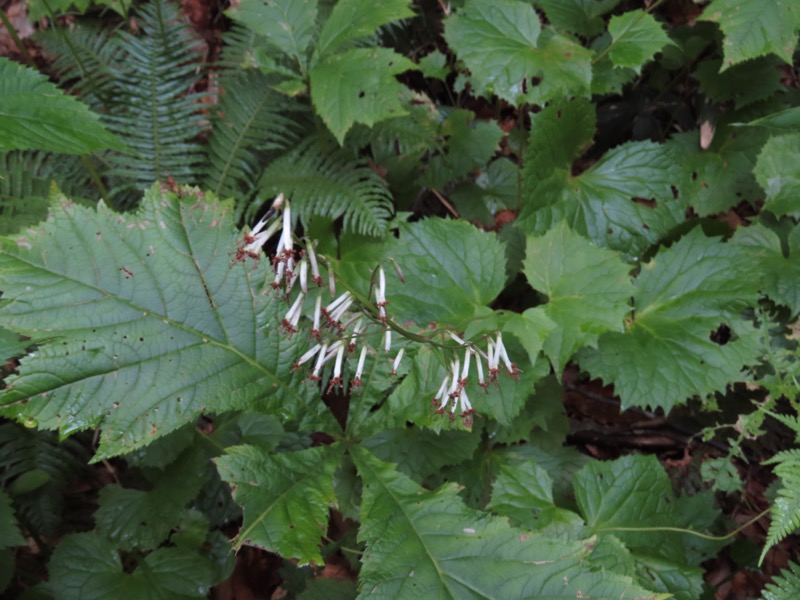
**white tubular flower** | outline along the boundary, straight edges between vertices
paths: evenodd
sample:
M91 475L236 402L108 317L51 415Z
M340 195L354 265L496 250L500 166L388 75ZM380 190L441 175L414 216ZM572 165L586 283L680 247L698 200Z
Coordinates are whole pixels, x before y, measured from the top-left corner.
M313 317L313 323L311 331L311 337L319 340L321 332L320 325L321 327L321 294L317 294L315 301L315 305Z
M461 371L461 375L459 383L460 387L464 388L463 387L466 383L469 374L472 352L468 347L465 351L463 367Z
M305 297L301 292L285 315L281 323L281 325L290 337L294 333L298 330L296 328L302 313L302 308Z
M460 410L461 414L465 416L471 414L473 410L472 406L464 389L462 389L459 396Z
M450 386L448 390L448 397L455 398L458 394L460 381L459 378L460 364L460 360L457 356L451 363L451 373L452 373Z
M319 266L313 242L309 241L306 245L306 250L311 269L312 278L311 279L314 283L320 286L322 285L322 278L321 278Z
M280 193L275 199L271 205L271 209L274 211L280 210L282 207L285 201L285 197L283 193Z
M511 376L518 380L519 372L515 363L512 363L509 357L502 341L502 334L498 332L496 347L496 352L499 357L496 362L502 359L508 373Z
M333 324L339 324L343 317L352 305L354 303L354 299L350 296L348 299L337 307L330 314L330 318Z
M450 399L449 395L447 393L448 387L450 383L450 378L448 373L443 379L439 389L433 399L433 405L434 409L441 413L448 403Z
M386 353L389 353L391 348L391 329L387 327L385 331L385 333L384 348Z
M490 338L488 342L487 359L487 364L489 372L489 380L493 381L497 380L499 355L495 345Z
M336 355L332 377L329 383L328 392L329 392L335 387L342 387L342 379L341 375L342 369L342 365L345 347L341 342L337 342L339 345L336 351Z
M280 220L275 220L266 230L262 231L268 220L261 219L249 234L245 235L246 244L243 249L246 254L255 253L277 232L281 225Z
M475 356L476 362L476 367L478 375L478 385L484 388L488 393L488 383L485 382L483 367L481 358L480 353Z
M317 360L311 375L310 374L309 378L316 381L320 379L320 373L323 365L324 365L326 353L328 348L328 344L324 343L321 347L317 356Z
M329 289L331 297L334 297L336 292L335 277L333 271L328 264L328 271Z
M393 376L395 376L398 368L402 360L404 353L405 348L401 348L398 353L393 363L391 374Z
M363 374L363 371L367 354L367 346L362 346L362 348L357 366L355 375L352 381L353 387L359 387L363 383L361 378Z
M304 294L308 294L308 261L304 257L299 264L299 280L301 289Z
M386 281L384 269L381 265L378 270L378 285L375 291L376 300L376 304L378 308L378 313L379 319L384 326L386 325L387 317L386 309L385 308L388 303L385 295Z
M363 317L358 316L356 320L352 332L348 346L348 351L354 351L356 347L359 333L360 333L363 323Z
M289 253L293 252L293 244L291 222L291 209L289 204L287 201L283 210L283 220L282 218L283 227L282 238L279 244L279 253L282 249L282 252Z
M449 337L454 341L460 345L462 346L466 345L466 342L460 337L452 332L448 332Z
M298 369L316 355L322 348L321 344L318 343L310 349L297 360L294 364L293 369L296 370Z

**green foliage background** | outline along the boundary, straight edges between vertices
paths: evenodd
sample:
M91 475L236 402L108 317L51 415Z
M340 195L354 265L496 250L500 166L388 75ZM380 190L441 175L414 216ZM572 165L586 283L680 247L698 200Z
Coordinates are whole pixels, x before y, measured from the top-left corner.
M0 57L0 227L0 350L6 363L0 409L0 587L30 598L201 598L232 574L236 550L253 545L283 557L285 593L295 598L709 598L702 565L732 540L712 492L737 490L735 465L764 461L778 475L766 545L743 567L757 569L769 551L800 527L797 324L800 307L800 87L796 78L800 9L790 2L715 0L674 12L669 3L616 0L467 0L463 2L242 0L225 12L230 24L217 59L172 2L51 2L30 2L34 17L49 16L36 41L54 55L54 84L31 68ZM291 300L272 292L272 266L266 259L235 261L243 233L281 192L290 199L297 230L375 326L375 267L385 266L393 341L385 351L380 327L366 328L358 341L370 348L361 388L336 393L293 366L314 343L304 332L288 337L279 328ZM688 406L710 426L698 432L728 448L703 490L677 493L655 456L632 454L601 462L564 445L570 427L562 400L564 370L611 384L622 406L666 416ZM518 380L503 376L485 392L474 379L465 384L476 413L464 419L434 412L430 403L463 347L482 349L502 333ZM46 554L47 581L28 581L13 566L27 538ZM336 551L348 556L357 584L315 578L316 572ZM798 573L794 564L764 590L764 598L793 598ZM754 454L753 443L771 426L784 427L785 447ZM75 480L91 479L90 505L76 511L68 502ZM353 520L353 531L336 531L338 516ZM356 356L348 355L343 378L354 377Z

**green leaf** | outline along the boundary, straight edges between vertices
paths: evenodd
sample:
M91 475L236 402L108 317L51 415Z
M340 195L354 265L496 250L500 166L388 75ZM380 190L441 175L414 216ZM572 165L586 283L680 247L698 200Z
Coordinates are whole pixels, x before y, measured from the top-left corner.
M552 492L552 480L547 472L531 460L513 465L503 465L494 484L491 501L487 507L498 514L512 518L523 527L538 528L536 521L537 513L550 510L555 508Z
M323 26L318 39L314 56L315 60L324 59L329 56L335 51L348 46L358 40L375 34L377 29L391 22L415 16L409 5L409 0L387 0L377 3L366 0L340 0L335 5L329 17ZM364 64L365 69L369 68Z
M356 48L324 58L314 65L310 73L311 99L318 114L341 144L346 134L356 122L371 126L379 121L405 114L404 101L406 88L396 79L396 75L416 68L413 62L388 48Z
M800 107L793 107L750 121L745 125L763 127L773 129L780 131L793 132L800 129Z
M780 61L775 55L747 61L736 65L720 73L722 59L711 59L701 62L692 75L700 84L702 91L711 99L719 103L724 103L733 100L737 109L768 98L783 88L781 81Z
M528 237L526 256L523 263L523 270L529 282L534 288L547 296L548 302L543 308L545 315L557 325L544 341L544 350L559 373L574 353L583 346L594 346L600 334L609 331L623 331L623 319L630 310L630 298L634 292L628 273L629 269L613 251L598 247L575 233L563 221L541 238Z
M772 53L777 54L787 63L792 64L794 51L797 45L797 30L800 26L800 9L792 2L763 2L759 0L715 0L704 10L702 18L719 24L725 36L723 46L726 69L746 60Z
M423 429L416 427L408 427L401 429L387 429L364 440L360 445L369 450L378 458L384 461L395 463L399 471L421 484L427 477L436 473L444 466L460 463L471 458L480 441L480 435L474 432L460 431L447 431L435 432L429 429Z
M463 221L430 218L423 221L401 225L399 239L387 250L387 255L395 259L404 273L406 282L393 285L385 293L392 303L387 307L390 317L398 322L413 321L420 325L443 322L455 325L463 323L472 317L477 309L490 303L502 290L505 283L505 256L503 246L493 234L482 231Z
M0 550L11 547L24 545L26 542L21 534L17 524L13 507L10 498L5 491L0 490ZM3 590L0 585L0 592Z
M616 67L631 68L640 74L642 66L666 45L670 43L670 39L664 30L662 25L656 21L652 15L642 10L633 10L619 15L615 15L609 20L608 31L612 38L612 43L609 55Z
M187 520L189 513L185 506L195 498L203 485L208 460L203 453L188 451L159 475L149 491L127 488L114 484L107 485L100 491L95 519L97 530L123 550L133 550L148 551L156 548L168 539L171 531Z
M74 97L68 96L48 81L45 75L0 56L0 151L20 149L39 149L68 154L85 154L106 149L122 150L126 148L123 142L104 128L96 115Z
M724 543L703 541L687 533L651 530L658 527L687 528L701 532L708 529L719 514L714 510L697 511L698 502L692 498L675 496L668 477L654 456L639 456L629 455L614 461L592 461L576 474L574 484L576 500L589 530L602 538L610 534L621 540L631 550L639 568L648 574L642 578L657 589L687 598L685 581L690 582L689 589L701 590L703 570L698 567L700 562L718 550ZM703 503L711 499L706 494ZM659 582L658 572L662 574Z
M13 332L2 328L0 328L0 361L4 361L24 352L25 348L30 345L30 341L21 341L20 336Z
M507 521L466 507L457 494L457 485L447 484L434 491L426 490L361 448L355 446L352 450L354 460L364 483L361 526L358 538L367 544L360 576L361 598L384 599L452 598L457 599L502 598L574 598L578 592L597 597L630 597L649 594L627 578L588 570L582 564L589 549L583 542L557 542L510 527Z
M533 101L542 103L559 94L574 93L588 95L591 76L590 52L563 36L550 32L540 39L541 25L538 16L529 4L515 0L468 0L463 9L445 20L445 39L469 70L477 92L490 95L494 94L515 105ZM541 78L541 83L536 87L533 78Z
M440 135L448 140L446 150L437 153L429 159L426 170L420 181L421 184L434 189L444 189L448 183L466 176L475 169L484 167L495 154L503 133L498 124L493 121L476 120L473 111L455 109L448 114L440 129Z
M775 465L774 472L779 478L781 484L772 507L772 518L767 538L758 564L763 561L769 549L789 535L800 529L800 449L795 448L777 453L763 464Z
M800 134L789 134L791 135L772 136L763 147L758 157L753 171L758 182L767 194L764 208L779 217L787 215L792 216L800 216Z
M700 217L726 211L745 200L753 204L763 195L753 175L756 156L766 136L755 130L743 132L723 125L718 127L712 143L706 150L701 147L699 132L693 131L675 135L667 144L674 154L681 157L682 169L675 181L682 201L690 205Z
M595 125L594 109L588 101L578 100L572 102L554 103L532 117L531 133L523 170L524 202L517 224L529 235L543 235L563 220L576 232L587 237L594 242L635 256L657 241L683 219L684 205L673 198L672 186L680 172L675 156L666 146L649 142L629 142L609 151L597 162L579 175L572 175L573 163L592 141Z
M783 569L780 574L774 577L772 583L767 584L760 600L790 600L800 595L800 566L796 563L790 561L786 568Z
M620 0L535 0L534 4L542 8L551 24L555 27L590 38L602 32L606 26L602 16L616 7Z
M226 455L215 460L222 478L232 486L234 499L243 507L244 522L235 542L235 548L245 545L254 545L285 556L297 558L303 563L324 564L319 548L322 536L326 533L330 506L334 504L333 474L342 457L340 445L331 445L280 454L269 453L252 446L238 446L226 449Z
M286 306L261 293L269 265L230 264L237 236L228 205L190 195L183 200L155 188L146 194L140 210L132 214L116 214L101 204L95 212L63 200L47 222L13 239L3 240L0 256L0 285L5 297L0 309L0 325L42 341L36 352L22 359L18 375L8 378L8 386L0 394L3 414L67 434L98 425L103 431L96 460L140 447L210 410L217 412L244 407L280 412L284 419L321 413L312 390L299 384L303 375L289 373L293 362L302 350L299 340L285 341L276 329Z
M669 249L662 249L642 270L634 283L634 318L624 333L609 332L600 337L597 350L584 350L577 356L581 366L615 387L624 407L660 407L666 411L688 398L723 390L729 383L742 379L741 368L757 361L758 349L751 326L739 318L738 310L756 301L759 285L756 265L752 264L748 250L740 246L705 237L698 227ZM712 340L714 332L724 323L733 333L732 339L718 343ZM741 266L736 277L730 277L731 264Z
M205 598L219 575L214 558L178 548L161 548L150 554L131 573L123 569L122 562L114 545L94 533L82 533L64 537L55 549L48 565L49 579L48 586L60 600L154 600L196 598Z
M527 309L521 314L512 313L503 327L503 332L509 332L517 338L527 352L531 365L536 363L539 353L543 348L550 335L558 325L549 316L546 308L539 306L534 308Z
M241 23L256 33L264 37L271 46L296 60L304 71L307 64L307 49L313 38L315 21L317 14L317 4L316 0L261 0L241 0L238 5L227 10L226 14L235 21Z

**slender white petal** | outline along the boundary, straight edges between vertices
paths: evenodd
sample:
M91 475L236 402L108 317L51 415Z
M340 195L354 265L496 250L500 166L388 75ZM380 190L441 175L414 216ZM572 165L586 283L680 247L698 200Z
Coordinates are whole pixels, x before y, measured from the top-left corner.
M315 302L315 306L314 310L313 321L312 332L320 332L321 307L321 293L318 293Z
M348 298L345 302L339 305L334 311L330 313L331 320L335 322L339 322L352 305L354 301L352 298Z
M466 343L462 338L455 334L451 332L448 332L449 337L454 341L460 345L462 346L466 345Z
M363 374L363 371L367 354L367 345L363 346L360 354L354 379L360 381Z
M379 284L378 288L379 294L381 301L385 301L385 293L386 283L384 270L382 266L379 269Z
M347 291L330 303L325 309L329 314L343 303L347 301L352 297L349 291Z
M471 349L467 348L465 352L464 361L463 367L461 373L461 380L464 381L468 378L472 353Z
M306 259L302 259L299 264L299 280L301 289L305 295L308 293L308 284L307 280L308 274L308 262Z
M324 365L326 353L328 346L327 342L321 346L311 377L318 380L321 370L322 366Z
M311 267L312 281L318 285L322 284L318 262L313 243L308 243L306 247L308 257Z
M277 210L281 209L285 201L285 197L283 193L280 193L275 199L272 204L271 207L273 210Z
M462 414L467 413L472 410L472 406L464 389L462 389L459 396L460 406L460 410Z
M476 355L476 365L478 376L478 381L479 385L484 386L486 385L485 381L483 368L481 359L480 355Z
M393 376L396 375L397 370L402 360L404 353L405 348L401 348L398 353L394 361L391 373Z
M386 353L390 352L391 346L391 329L387 327L385 331L385 341L384 345L385 351Z
M316 344L303 355L301 357L296 363L297 367L307 362L317 354L322 348L321 344Z
M341 379L342 363L344 354L345 346L341 343L337 351L336 356L333 373L333 379Z
M335 277L333 271L329 266L328 270L329 288L330 293L331 297L334 297L336 292L335 281Z
M506 350L502 341L501 333L498 333L497 342L497 349L496 351L502 359L509 373L516 371L509 358Z

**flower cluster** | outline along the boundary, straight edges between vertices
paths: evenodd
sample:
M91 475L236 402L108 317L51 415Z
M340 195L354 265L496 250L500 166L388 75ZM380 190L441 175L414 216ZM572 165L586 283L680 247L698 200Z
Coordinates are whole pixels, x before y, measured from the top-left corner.
M433 408L442 415L449 404L451 418L460 407L460 414L464 417L468 417L475 413L466 391L466 387L473 359L477 370L478 385L487 390L490 383L497 381L501 360L508 374L516 380L519 380L519 371L515 363L510 360L502 339L502 334L498 332L495 340L489 339L486 353L473 344L465 341L454 333L450 333L450 338L464 348L463 366L458 354L450 363L449 368L433 400ZM488 377L486 377L483 367L483 361L487 363Z
M388 356L392 349L392 330L404 331L391 321L387 310L386 275L383 266L378 266L373 273L374 305L348 291L336 296L336 282L331 268L323 256L317 254L313 243L304 239L301 247L296 246L292 230L291 204L281 195L276 198L267 214L245 235L232 262L261 258L264 246L280 232L274 251L270 252L273 275L269 288L286 302L288 307L279 324L279 329L289 337L301 331L301 316L306 315L311 324L307 331L313 344L294 364L294 369L308 368L310 381L321 381L326 365L332 362L333 366L327 388L328 392L344 387L343 370L345 359L358 353L358 363L350 383L351 391L360 387L368 353L379 353L364 342L368 328L378 326L383 332L383 352ZM486 388L497 379L501 362L512 377L518 378L517 366L510 361L500 334L488 341L487 352L451 333L450 338L458 344L446 375L433 401L435 410L442 415L448 409L451 420L458 411L469 422L475 412L465 390L471 367L474 362L479 386ZM392 361L392 376L397 373L406 349L401 347ZM323 300L325 288L320 266L327 270L329 301ZM395 269L400 280L404 281L402 273L395 263ZM463 362L457 354L464 347ZM483 369L484 361L488 370L487 376Z

